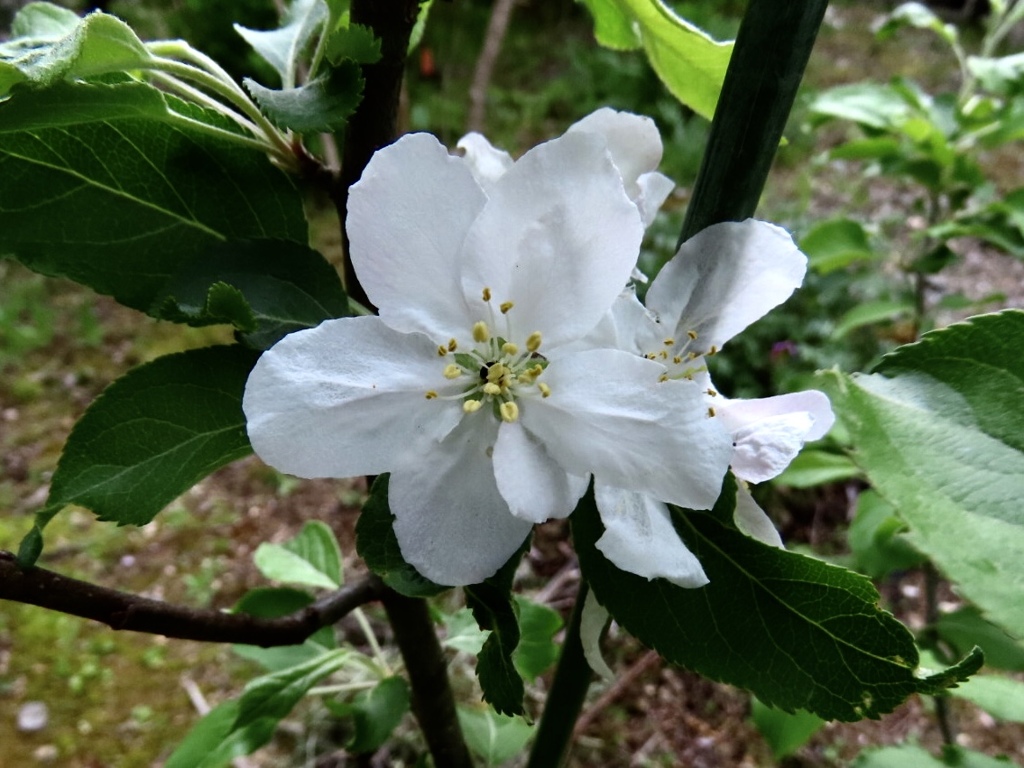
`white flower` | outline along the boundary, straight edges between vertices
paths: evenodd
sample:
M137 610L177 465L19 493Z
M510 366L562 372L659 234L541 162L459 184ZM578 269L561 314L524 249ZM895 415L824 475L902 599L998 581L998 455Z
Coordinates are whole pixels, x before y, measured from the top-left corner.
M705 357L717 354L726 341L788 298L805 277L806 258L783 229L764 222L749 220L711 226L687 241L659 273L646 294L646 309L629 290L621 295L612 310L586 338L576 344L576 349L611 345L663 363L662 380L682 380L697 384L705 394L705 407L732 435L731 469L741 481L760 482L777 476L797 454L804 443L824 436L835 420L826 395L811 391L754 400L728 400L715 390L705 366ZM618 567L652 578L665 578L681 586L696 587L708 582L703 568L674 531L667 506L657 495L596 486L596 497L606 531L596 545ZM768 544L782 546L777 531L741 482L734 521L742 531Z
M615 149L601 133L578 130L535 148L482 184L479 163L453 156L430 135L410 134L375 155L350 193L347 225L354 268L380 316L338 319L289 335L262 356L248 381L243 404L255 453L277 469L304 477L343 477L390 472L389 500L403 557L429 579L447 585L475 584L496 571L519 547L533 523L570 514L592 475L605 487L651 493L659 499L691 508L711 507L730 459L732 441L719 419L709 418L700 386L688 380L658 381L662 365L622 349L577 344L607 314L634 266L644 230L638 207L630 198Z

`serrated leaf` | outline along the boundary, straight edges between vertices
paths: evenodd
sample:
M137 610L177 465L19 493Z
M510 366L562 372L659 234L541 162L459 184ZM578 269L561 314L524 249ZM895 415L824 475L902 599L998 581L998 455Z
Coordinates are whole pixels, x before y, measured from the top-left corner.
M300 57L310 45L314 37L322 30L328 19L328 8L324 0L295 0L289 7L281 27L275 30L254 30L235 24L233 29L265 60L279 73L285 86L290 87L295 84L295 75Z
M516 607L509 593L496 584L486 582L464 588L467 603L482 630L491 630L477 658L476 673L480 683L484 698L499 714L512 715L523 714L524 683L513 661L513 655L519 643L520 632Z
M383 679L373 689L359 693L351 703L345 703L326 701L326 705L335 716L343 718L351 718L354 732L352 738L346 747L348 751L358 754L373 752L381 747L401 721L410 708L411 698L409 687L404 678L395 676Z
M515 599L518 609L518 621L521 638L513 656L513 661L518 672L525 681L533 681L554 664L559 655L559 646L554 641L554 637L563 625L562 617L551 608L534 602L521 595L516 595Z
M264 114L278 127L300 133L333 132L343 127L361 100L364 83L359 65L352 61L344 61L302 86L278 90L267 88L249 78L244 80L245 87L253 97Z
M288 177L269 163L265 154L192 127L185 119L200 119L212 125L219 120L198 108L188 107L147 87L74 85L60 87L75 97L73 111L62 113L49 92L21 92L0 106L0 248L37 272L69 278L112 296L125 305L149 312L173 275L228 241L271 238L306 243L307 227L299 194ZM104 119L102 109L113 105L115 116Z
M238 329L244 342L255 349L266 349L288 334L301 329L314 327L324 320L349 315L347 299L338 274L322 255L302 244L279 240L234 241L214 248L202 257L182 265L178 272L168 280L163 295L157 298L151 314L163 319L195 325L229 322ZM242 297L243 305L238 305L236 296Z
M344 60L348 60L363 64L373 64L381 59L381 40L375 36L371 28L358 24L348 24L334 30L329 34L325 44L325 56L333 64L337 65Z
M711 678L749 689L767 704L789 711L804 709L826 719L851 720L874 718L892 710L924 684L914 674L919 656L912 635L901 623L878 607L878 593L866 578L832 565L763 544L731 527L735 500L735 482L730 477L712 513L676 510L672 518L687 547L698 556L711 583L699 589L685 589L660 579L651 581L615 568L594 546L604 530L591 494L586 495L573 515L573 535L583 574L600 602L621 626L669 660Z
M450 587L438 585L420 575L418 571L403 559L393 527L394 519L387 502L388 474L378 476L371 489L370 496L359 517L356 528L356 545L358 554L366 563L368 568L380 577L390 587L400 593L412 597L429 597L445 591Z
M913 546L928 555L963 594L983 610L988 618L1016 635L1024 635L1024 604L1019 598L1024 585L1024 511L1019 503L1024 493L1024 363L1019 349L1024 335L1024 311L1006 310L926 334L920 342L902 347L883 359L873 375L851 377L831 372L822 377L833 404L849 428L856 462L865 470L872 484L909 526L908 537Z
M216 346L169 355L133 369L108 387L83 415L70 434L52 480L44 515L51 516L69 503L91 508L101 520L138 525L148 523L165 505L216 469L251 453L240 403L244 385L258 355L239 346Z
M331 529L321 521L307 521L296 536L282 544L261 543L254 554L254 562L265 577L282 582L331 589L338 589L342 583L342 559L339 546Z
M27 87L45 88L65 79L87 78L114 72L126 72L146 65L153 59L142 42L128 26L118 18L98 11L81 18L48 4L37 3L29 6L18 14L12 26L14 39L0 45L0 97L6 95L12 86L20 83Z
M984 652L987 666L994 668L1020 672L1024 671L1024 647L1003 630L985 619L976 607L967 605L951 613L941 615L934 626L940 636L960 654L965 653L974 646L980 646Z
M445 635L442 641L442 646L462 652L477 656L488 636L488 631L480 629L471 611L467 608L462 608L454 613L444 615Z
M751 703L751 718L758 730L769 746L776 761L794 753L825 725L826 721L811 713L801 710L790 713L767 706L755 697Z
M583 0L595 19L595 33L600 43L614 49L627 50L643 47L652 67L669 90L678 100L705 118L712 119L734 44L715 41L701 30L680 17L661 0Z
M471 709L459 706L456 711L468 747L484 761L484 765L489 767L498 766L520 753L533 735L534 729L520 717L510 717L499 714L490 709Z

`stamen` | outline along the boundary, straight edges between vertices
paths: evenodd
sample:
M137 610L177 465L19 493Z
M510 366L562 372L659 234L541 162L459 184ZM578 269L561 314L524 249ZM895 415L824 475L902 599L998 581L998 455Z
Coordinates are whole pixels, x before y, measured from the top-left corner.
M677 365L681 364L682 362L682 357L680 356L674 356L673 359L673 363Z
M438 397L438 393L434 390L430 390L425 393L425 398L428 400L436 399Z
M718 352L718 348L716 345L712 345L709 350L707 354L709 355L707 356L713 356L717 354Z
M695 340L699 337L698 336L697 332L693 330L688 330L687 335L691 340Z
M448 342L447 349L451 352L455 352L457 348L457 342L455 338L451 338Z
M461 367L455 364L449 364L444 368L443 375L448 379L457 379L464 373Z
M437 352L438 356L443 357L448 354L448 350L446 346L439 345L437 348Z
M482 293L482 298L484 302L489 302L492 296L490 287L484 287Z
M718 394L714 389L710 388L709 387L706 391L706 392L709 396L714 397L718 395Z
M532 353L537 351L541 345L542 341L542 337L540 331L536 331L527 336L526 345L527 349Z
M713 417L716 415L716 411L713 407L709 407L707 412L709 417Z
M662 342L666 346L671 347L675 345L675 339L673 338L667 338Z
M491 383L499 383L505 375L508 370L504 364L500 363L495 363L487 370L487 380Z
M487 342L491 336L490 329L484 321L479 321L474 324L472 331L473 338L476 342L481 343Z
M485 394L493 396L501 395L502 390L500 386L491 382L489 382L483 386L483 390Z
M542 397L546 398L550 396L551 390L549 386L545 382L540 382L537 386L542 395Z
M669 376L667 373L663 373L659 376L658 381L661 382L665 382L669 380Z
M512 356L516 355L518 352L518 346L511 342L507 342L502 345L502 352L507 355Z
M514 302L511 301L507 301L500 304L499 308L502 314L507 314L514 306Z
M463 411L468 414L473 413L479 410L482 406L482 401L469 399L463 402Z
M503 403L499 406L499 410L502 420L508 423L512 423L518 420L519 414L519 409L517 404L513 401L508 401Z

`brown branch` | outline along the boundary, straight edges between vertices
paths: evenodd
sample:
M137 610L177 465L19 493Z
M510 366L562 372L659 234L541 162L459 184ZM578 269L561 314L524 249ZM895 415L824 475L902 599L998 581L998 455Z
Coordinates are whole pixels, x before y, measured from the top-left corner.
M333 624L357 607L380 598L385 588L376 576L370 575L316 601L305 608L283 617L268 619L213 610L196 609L147 598L75 579L41 568L21 569L12 553L0 550L0 599L29 604L104 623L116 630L126 630L207 642L241 643L266 647L299 644L319 629Z
M498 57L500 53L510 19L516 0L495 0L485 37L485 42L477 61L473 78L469 91L470 101L470 109L467 127L469 131L484 132L485 126L487 92Z

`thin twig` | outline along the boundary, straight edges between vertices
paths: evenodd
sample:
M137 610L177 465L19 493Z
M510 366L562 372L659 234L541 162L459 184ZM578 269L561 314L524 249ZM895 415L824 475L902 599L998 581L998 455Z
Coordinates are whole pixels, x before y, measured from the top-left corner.
M620 676L615 681L580 717L575 724L573 735L574 740L587 731L597 717L620 696L621 696L630 685L646 672L660 663L661 659L660 655L654 650L649 650Z
M207 642L241 643L266 647L299 644L319 629L333 624L359 606L380 598L385 586L376 576L371 575L348 585L287 616L271 619L171 604L75 579L38 567L22 570L11 552L0 551L0 599L29 604L104 623L116 630L126 630Z
M487 92L493 73L507 30L510 19L516 0L496 0L492 10L482 50L478 57L472 82L469 90L470 108L467 127L469 131L483 132L485 127Z

